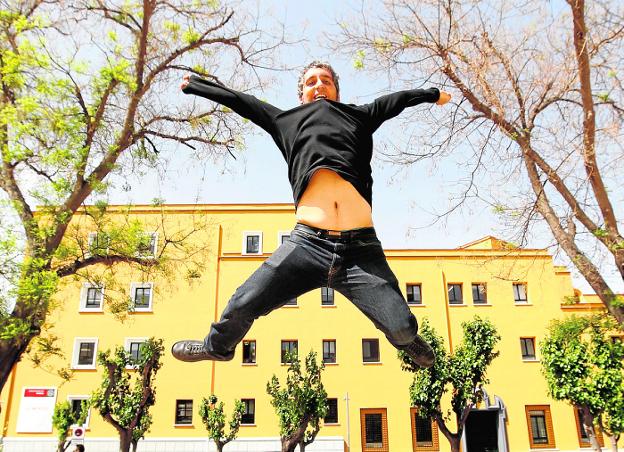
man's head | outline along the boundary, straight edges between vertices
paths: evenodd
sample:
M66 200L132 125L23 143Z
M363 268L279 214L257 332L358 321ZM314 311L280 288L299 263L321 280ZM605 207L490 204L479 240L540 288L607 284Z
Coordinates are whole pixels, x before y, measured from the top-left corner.
M73 452L85 452L85 448L84 445L80 444L77 444Z
M298 98L302 104L312 102L324 98L339 101L340 99L339 77L334 70L329 64L318 61L313 62L304 67L298 80Z

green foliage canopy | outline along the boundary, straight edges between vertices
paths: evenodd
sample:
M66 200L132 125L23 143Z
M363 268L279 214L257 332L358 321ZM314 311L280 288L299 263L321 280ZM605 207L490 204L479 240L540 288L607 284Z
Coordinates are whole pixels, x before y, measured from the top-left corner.
M93 393L91 399L91 405L99 411L102 417L114 427L119 432L123 451L125 444L135 443L145 435L152 423L152 416L148 410L155 404L155 391L154 382L156 374L161 367L161 361L164 350L162 339L151 338L141 345L138 360L134 360L128 351L121 347L117 347L113 354L109 350L98 353L98 362L105 370L100 388Z
M86 420L88 412L88 403L86 400L81 402L81 408L79 412L74 411L69 401L60 402L55 405L53 414L52 423L53 427L57 431L58 445L57 450L61 452L65 450L69 444L66 440L70 430L73 425L83 425Z
M310 351L305 359L305 371L302 370L301 362L296 353L288 357L289 364L285 386L281 387L279 380L275 374L267 384L267 392L272 398L271 402L278 416L282 443L289 442L293 444L293 449L297 444L305 446L314 440L320 428L320 420L326 416L328 411L327 398L327 393L321 380L321 374L324 368L324 364L319 365L316 360L316 352Z
M575 406L587 406L596 423L601 423L604 430L609 434L617 436L624 431L624 342L613 337L612 333L617 330L618 325L611 316L597 315L593 316L574 316L561 320L554 320L550 323L548 336L541 342L542 370L547 382L549 393L555 400L564 400Z
M495 349L500 337L493 323L476 315L472 320L462 323L463 341L452 354L447 352L443 339L431 326L426 317L422 323L419 333L432 347L436 355L435 365L428 369L423 369L413 363L404 352L399 351L399 357L402 361L402 369L414 372L414 378L409 391L412 405L417 407L420 416L435 419L442 432L449 441L453 451L459 450L459 442L468 415L471 409L482 400L481 386L487 383L486 371L491 363L499 354ZM451 391L451 410L444 412L441 405L442 396ZM452 433L446 425L451 419L451 412L454 414L458 428L456 433Z
M233 413L229 425L229 433L225 433L226 417L224 411L224 402L218 402L218 397L213 394L207 398L203 398L199 408L199 414L208 432L209 437L215 442L219 451L223 448L224 445L236 438L239 430L244 410L244 404L239 400L235 400Z

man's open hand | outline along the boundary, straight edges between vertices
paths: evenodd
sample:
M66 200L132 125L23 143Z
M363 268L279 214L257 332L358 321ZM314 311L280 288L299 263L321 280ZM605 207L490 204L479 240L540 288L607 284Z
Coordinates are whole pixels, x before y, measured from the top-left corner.
M184 89L189 84L190 78L190 74L185 74L183 77L183 81L180 85L180 89Z

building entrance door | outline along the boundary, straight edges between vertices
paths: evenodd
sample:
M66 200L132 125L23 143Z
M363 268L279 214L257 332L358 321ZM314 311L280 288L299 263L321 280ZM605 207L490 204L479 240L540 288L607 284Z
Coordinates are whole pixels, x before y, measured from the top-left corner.
M470 413L467 419L465 431L466 447L467 452L499 452L498 437L498 428L499 410L475 410Z

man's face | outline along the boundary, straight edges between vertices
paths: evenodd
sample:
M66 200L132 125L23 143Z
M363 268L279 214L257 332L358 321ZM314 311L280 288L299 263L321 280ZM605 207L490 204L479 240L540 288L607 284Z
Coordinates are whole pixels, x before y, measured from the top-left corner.
M332 75L328 70L324 68L312 67L305 73L303 83L303 90L301 100L302 104L313 102L320 99L338 100L337 90Z

